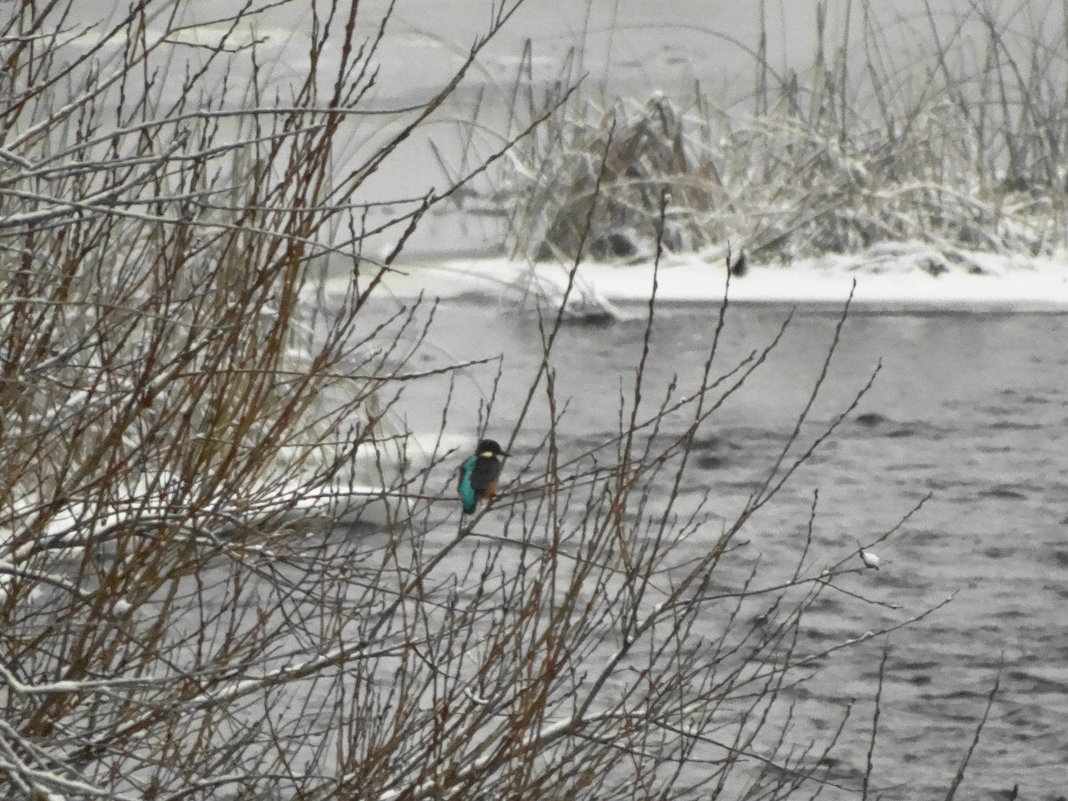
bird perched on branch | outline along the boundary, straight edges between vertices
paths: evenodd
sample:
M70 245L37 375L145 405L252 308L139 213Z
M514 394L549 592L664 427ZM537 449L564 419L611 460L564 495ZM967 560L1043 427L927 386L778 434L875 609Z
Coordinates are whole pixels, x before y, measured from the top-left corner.
M860 547L859 554L865 566L872 569L879 570L879 566L882 560L877 555Z
M483 439L478 444L474 454L465 460L459 469L458 492L462 502L464 514L474 514L478 501L493 495L503 466L502 459L508 455L494 439Z

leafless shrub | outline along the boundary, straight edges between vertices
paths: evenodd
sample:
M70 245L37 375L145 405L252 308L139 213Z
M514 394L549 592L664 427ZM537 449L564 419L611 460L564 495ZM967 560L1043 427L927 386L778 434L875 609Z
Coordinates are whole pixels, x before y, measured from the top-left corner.
M285 100L262 79L257 43L235 38L259 12L244 10L198 33L222 30L181 70L176 55L192 33L176 21L177 3L137 4L117 26L85 44L58 6L25 3L6 20L0 224L0 326L3 492L0 502L0 776L8 797L146 799L676 798L714 794L765 800L812 793L829 782L823 760L838 735L799 751L791 745L791 689L825 656L925 616L940 603L812 654L798 645L807 609L844 574L863 569L849 548L831 565L810 558L813 525L786 578L771 581L735 565L747 525L853 408L805 437L811 402L747 504L730 524L710 533L708 495L693 504L680 493L695 438L780 339L723 368L717 356L725 299L699 386L686 393L647 386L642 356L613 437L580 454L566 451L551 425L542 447L509 467L515 479L490 508L456 529L454 500L437 498L433 470L450 455L433 446L425 464L389 415L406 382L427 377L412 362L432 325L432 311L417 305L384 312L368 302L423 211L441 195L416 200L397 217L375 223L356 195L365 180L456 86L454 79L418 108L399 112L369 156L340 171L335 156L348 117L361 114L382 29L363 42L353 6L316 18L308 73ZM515 429L537 405L559 418L552 354L567 298L557 315L541 322L542 361ZM374 263L359 251L371 229L396 229L394 254ZM343 281L327 283L323 260L333 253L354 265ZM840 325L811 395L814 403L838 341ZM647 355L657 309L654 283L645 335ZM349 532L342 523L374 516L376 528ZM668 228L660 195L656 260ZM510 5L494 14L490 34L508 18ZM596 181L602 184L611 162L602 155Z

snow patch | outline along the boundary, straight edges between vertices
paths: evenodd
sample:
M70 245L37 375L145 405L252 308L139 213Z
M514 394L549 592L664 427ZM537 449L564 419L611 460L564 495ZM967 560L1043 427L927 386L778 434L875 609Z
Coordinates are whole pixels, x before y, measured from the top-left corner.
M788 265L753 262L744 277L731 277L729 297L737 303L843 303L856 279L855 305L894 309L1002 311L1068 310L1068 251L1047 258L957 250L938 250L918 241L882 243L856 254L834 254L798 260ZM519 262L503 258L459 259L409 265L386 277L385 285L399 297L414 297L421 292L444 299L488 298L525 307L553 307L563 299L569 268L558 264ZM625 316L618 305L649 301L655 273L651 263L614 264L590 262L579 265L567 310L569 316L588 318L592 315ZM657 297L666 302L721 302L727 285L723 253L665 255L656 273Z

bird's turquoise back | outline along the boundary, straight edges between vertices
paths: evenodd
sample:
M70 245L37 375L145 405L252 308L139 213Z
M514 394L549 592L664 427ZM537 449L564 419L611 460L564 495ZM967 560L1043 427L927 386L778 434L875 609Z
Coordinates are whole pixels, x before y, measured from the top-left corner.
M476 490L472 482L472 475L477 462L477 456L473 456L465 460L460 469L460 476L458 486L458 490L462 503L463 509L466 514L474 514L478 498Z

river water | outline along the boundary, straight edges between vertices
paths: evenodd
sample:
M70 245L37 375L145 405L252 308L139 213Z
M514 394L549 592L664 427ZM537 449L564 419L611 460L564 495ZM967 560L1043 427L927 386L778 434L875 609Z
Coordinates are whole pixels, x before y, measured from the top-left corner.
M825 736L854 698L854 716L842 739L832 777L858 787L866 758L879 660L884 646L890 646L871 784L886 800L943 797L971 741L999 667L1001 684L959 797L985 798L1019 784L1021 798L1053 800L1066 792L1068 744L1068 641L1064 613L1068 584L1068 480L1065 468L1068 432L1068 314L886 313L854 309L843 326L840 342L800 440L806 445L848 406L881 360L876 382L813 458L747 526L741 562L789 572L800 554L814 490L819 492L812 560L832 564L887 530L929 493L927 504L875 550L883 561L880 571L862 571L841 580L843 588L900 609L862 603L845 594L827 595L808 616L802 649L816 649L900 622L954 595L949 604L913 625L821 659L821 670L797 691L797 727L790 737L800 745ZM802 306L764 365L718 410L698 440L683 494L713 488L712 521L732 521L776 458L809 397L833 337L839 310ZM558 426L563 459L616 433L619 393L629 394L645 333L643 321L600 326L566 325L555 348L556 393L570 404ZM505 439L521 406L539 355L537 325L507 306L457 301L438 307L431 341L445 360L503 355L503 371L488 433ZM697 387L719 310L706 305L659 307L645 377L649 411L676 375L681 395ZM790 309L757 304L730 306L712 374L722 373L773 338ZM477 399L488 397L494 369L476 368L455 389L449 427L475 436ZM440 423L444 386L430 379L407 388L401 406L415 431ZM546 420L535 412L519 431L513 453L530 453L546 431ZM682 432L668 420L664 436Z

